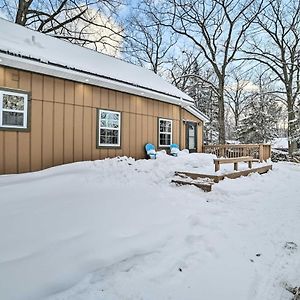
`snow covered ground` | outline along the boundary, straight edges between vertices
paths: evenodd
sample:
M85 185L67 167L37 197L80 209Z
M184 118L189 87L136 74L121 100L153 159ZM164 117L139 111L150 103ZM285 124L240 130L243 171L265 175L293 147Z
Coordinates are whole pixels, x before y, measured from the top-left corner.
M272 146L272 148L283 149L288 149L288 138L282 137L280 138L274 138L274 139L271 144Z
M300 284L300 166L289 163L274 164L274 170L262 176L257 174L233 180L227 179L215 185L211 193L205 193L197 188L188 186L178 187L169 183L175 170L213 172L212 155L190 154L175 158L163 154L156 160L134 160L126 158L109 159L101 161L76 163L29 174L0 176L0 300L31 299L63 300L159 299L260 300L290 299L291 295L283 287L284 281L295 287ZM222 171L234 167L230 165L222 166Z

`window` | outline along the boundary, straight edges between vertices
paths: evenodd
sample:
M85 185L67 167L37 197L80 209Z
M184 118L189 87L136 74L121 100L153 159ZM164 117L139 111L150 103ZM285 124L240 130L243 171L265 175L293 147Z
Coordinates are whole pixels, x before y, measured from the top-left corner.
M120 133L121 127L120 129L121 119L121 114L122 113L118 112L103 110L98 110L98 120L99 124L98 133L98 146L119 147L120 145Z
M24 129L28 128L28 95L16 92L0 90L0 128Z
M170 146L171 143L172 145L172 120L164 119L159 119L159 147L165 147Z

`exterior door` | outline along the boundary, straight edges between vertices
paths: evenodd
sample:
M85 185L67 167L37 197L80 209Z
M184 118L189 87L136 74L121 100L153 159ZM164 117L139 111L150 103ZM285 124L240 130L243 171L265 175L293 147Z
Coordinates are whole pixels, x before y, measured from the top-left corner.
M189 122L187 122L186 125L186 148L191 152L197 152L197 123Z

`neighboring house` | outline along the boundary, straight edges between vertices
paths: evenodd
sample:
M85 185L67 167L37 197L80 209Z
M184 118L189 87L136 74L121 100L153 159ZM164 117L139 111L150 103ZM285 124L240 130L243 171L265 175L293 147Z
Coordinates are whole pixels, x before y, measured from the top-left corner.
M0 174L17 173L39 170L53 166L77 161L102 159L107 157L130 156L138 159L145 157L144 145L151 142L158 148L168 149L170 143L178 143L181 148L187 148L193 151L202 152L202 138L203 122L208 118L193 106L193 99L150 71L100 53L71 44L0 19Z

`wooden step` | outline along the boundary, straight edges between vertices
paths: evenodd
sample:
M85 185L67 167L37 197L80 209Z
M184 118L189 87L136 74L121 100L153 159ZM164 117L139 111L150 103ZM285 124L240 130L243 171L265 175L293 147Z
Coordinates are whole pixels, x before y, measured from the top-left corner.
M180 185L193 185L209 193L212 189L212 184L217 183L225 178L234 179L244 176L248 176L249 174L254 173L262 174L266 173L270 170L272 170L272 165L264 165L264 166L251 169L248 169L220 175L202 174L198 173L194 173L182 171L176 171L175 174L177 176L182 177L182 179L173 179L172 182L177 184ZM201 179L206 179L209 181L207 182L201 182ZM187 178L189 178L192 180L187 180Z
M175 175L180 176L185 176L189 177L193 179L203 178L207 178L210 179L216 183L220 182L219 181L224 179L224 176L220 175L215 175L201 174L197 173L185 172L176 171L175 174Z
M202 183L194 181L187 181L178 179L174 179L170 182L177 184L178 185L193 185L201 189L206 192L210 192L212 189L212 183Z
M265 166L259 167L251 169L248 169L231 173L225 174L223 175L227 178L234 179L238 178L242 176L247 176L252 173L256 173L261 174L267 173L270 170L272 170L272 165L267 165Z

